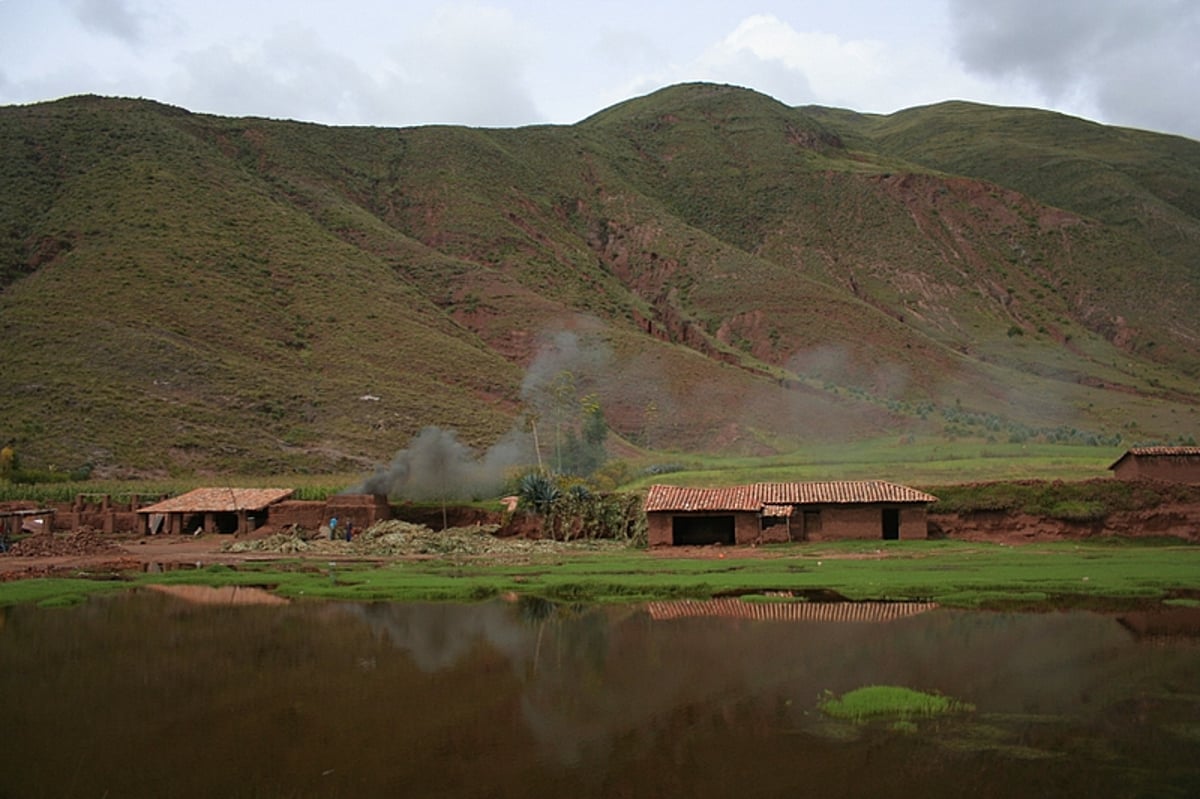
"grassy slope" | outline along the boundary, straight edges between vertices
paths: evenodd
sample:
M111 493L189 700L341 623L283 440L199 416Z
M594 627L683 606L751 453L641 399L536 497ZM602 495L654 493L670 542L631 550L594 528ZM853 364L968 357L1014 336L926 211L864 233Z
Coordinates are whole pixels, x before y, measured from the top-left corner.
M696 451L777 452L820 441L939 431L947 423L1004 440L1013 428L1076 427L1138 439L1194 433L1196 339L1186 316L1160 318L1142 313L1160 284L1185 306L1197 286L1183 259L1196 245L1195 144L1024 112L948 105L877 118L821 109L794 109L742 90L692 84L607 109L577 126L488 131L457 128L355 129L199 116L149 103L80 98L0 113L3 162L0 353L11 390L0 397L5 429L32 463L73 465L83 460L141 471L349 469L384 458L425 423L456 427L471 444L495 440L519 410L519 382L546 329L587 329L611 356L585 376L620 434L642 445ZM1040 179L1055 166L1049 142L1061 153L1078 145L1075 182ZM1136 288L1123 279L1132 254L1138 265ZM1004 122L1001 146L987 131Z
M74 238L74 248L5 292L5 375L29 404L18 405L8 423L58 451L150 469L165 460L186 461L188 450L226 455L228 465L265 470L288 467L290 447L327 449L331 462L351 463L363 444L398 427L393 444L405 442L421 408L461 414L477 435L493 435L507 427L502 405L488 402L466 414L463 404L485 394L511 402L515 370L403 281L394 280L388 266L335 238L246 173L150 114L139 117L136 154L121 152L128 138L94 151L94 163L65 180L44 228ZM120 114L84 108L78 115L81 127L102 126ZM162 445L179 452L173 459L163 458ZM380 396L380 402L360 402L365 394ZM40 419L53 418L54 430Z

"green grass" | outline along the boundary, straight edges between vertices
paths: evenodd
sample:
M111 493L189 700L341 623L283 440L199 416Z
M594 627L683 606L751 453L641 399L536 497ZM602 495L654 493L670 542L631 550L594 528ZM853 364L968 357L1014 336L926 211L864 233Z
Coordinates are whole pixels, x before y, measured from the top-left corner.
M1002 444L965 440L877 438L813 446L788 454L757 457L686 456L649 461L646 468L670 464L670 472L644 474L631 483L629 487L643 487L662 482L681 485L712 486L779 481L883 479L915 486L937 486L986 481L1042 480L1082 480L1110 476L1107 467L1123 452L1119 449L1059 444Z
M341 599L359 601L474 601L505 593L584 602L636 602L668 598L699 598L784 591L833 591L851 600L918 600L965 608L1125 607L1158 603L1200 591L1200 546L1069 544L1010 546L949 542L854 542L767 547L767 557L711 559L664 557L645 551L580 552L517 563L500 563L464 558L376 565L309 560L247 563L235 569L221 567L127 576L126 586L160 582L208 585L257 585L294 599ZM53 601L57 597L120 589L120 582L46 579L0 584L0 604Z
M934 717L975 710L972 705L946 696L922 692L899 686L872 685L853 690L840 696L827 695L819 701L818 706L823 713L834 718L859 722L881 717L909 720L915 717Z

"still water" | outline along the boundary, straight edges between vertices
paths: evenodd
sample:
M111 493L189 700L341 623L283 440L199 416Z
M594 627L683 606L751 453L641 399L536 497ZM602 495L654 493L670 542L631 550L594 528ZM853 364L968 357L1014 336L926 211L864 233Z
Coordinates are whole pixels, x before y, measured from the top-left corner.
M534 601L460 605L273 603L254 589L188 589L99 598L69 609L0 608L0 797L917 797L1200 797L1200 620L1195 609L1120 617L1081 612L1033 614L970 613L913 606L766 610L731 602L575 608ZM884 683L940 693L974 704L972 713L904 725L836 723L816 709L821 695Z

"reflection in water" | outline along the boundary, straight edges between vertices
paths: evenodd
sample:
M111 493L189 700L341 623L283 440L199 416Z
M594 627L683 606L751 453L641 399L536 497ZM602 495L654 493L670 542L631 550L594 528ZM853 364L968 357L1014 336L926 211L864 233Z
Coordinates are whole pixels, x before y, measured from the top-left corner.
M288 604L288 600L262 588L236 585L214 587L199 585L146 585L147 589L198 604L213 605L265 605L272 606Z
M148 592L61 610L11 607L0 632L0 720L7 751L0 796L421 796L771 796L831 793L841 796L1053 796L1200 795L1200 646L1196 639L1132 635L1135 625L1156 630L1155 618L1113 618L1089 613L991 614L938 610L907 615L877 609L878 620L827 621L845 609L811 607L805 621L764 620L731 604L683 613L664 605L585 608L528 599L471 606L337 603L276 606L202 605ZM890 728L887 723L859 726L829 721L815 709L819 695L886 683L946 694L976 705L975 714Z

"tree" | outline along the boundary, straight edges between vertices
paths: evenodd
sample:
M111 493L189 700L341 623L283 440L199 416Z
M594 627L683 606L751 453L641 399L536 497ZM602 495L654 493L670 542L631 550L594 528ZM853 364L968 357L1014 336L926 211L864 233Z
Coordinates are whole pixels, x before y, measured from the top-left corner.
M19 464L15 449L14 442L10 442L0 449L0 478L9 479L19 468Z

